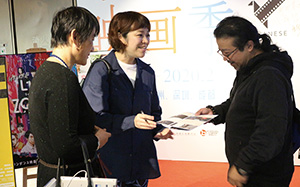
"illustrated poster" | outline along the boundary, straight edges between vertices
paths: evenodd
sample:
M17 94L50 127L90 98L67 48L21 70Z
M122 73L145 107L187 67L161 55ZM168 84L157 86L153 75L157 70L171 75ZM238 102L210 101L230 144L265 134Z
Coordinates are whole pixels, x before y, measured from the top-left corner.
M19 168L37 164L37 156L36 147L34 144L34 136L30 130L30 124L28 114L28 97L31 81L36 71L43 62L49 57L50 53L31 53L29 54L9 55L5 55L6 63L7 80L8 92L8 97L9 115L11 132L14 167Z

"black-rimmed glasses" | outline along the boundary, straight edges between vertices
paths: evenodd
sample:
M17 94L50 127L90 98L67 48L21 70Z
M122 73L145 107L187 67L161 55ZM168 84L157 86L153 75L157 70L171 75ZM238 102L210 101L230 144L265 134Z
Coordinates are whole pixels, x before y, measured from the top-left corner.
M226 55L224 55L222 51L220 49L216 52L219 54L224 58L227 60L231 60L228 58L239 48L235 48L235 49Z

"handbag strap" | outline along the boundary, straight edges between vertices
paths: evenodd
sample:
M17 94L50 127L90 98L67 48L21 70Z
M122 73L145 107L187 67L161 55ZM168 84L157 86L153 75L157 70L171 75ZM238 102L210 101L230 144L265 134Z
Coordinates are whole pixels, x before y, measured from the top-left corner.
M87 146L85 141L81 138L79 138L81 143L82 153L83 151L84 162L86 166L87 174L88 186L86 187L93 187L91 177L93 174L91 163L91 159L89 157ZM61 161L64 161L60 159L62 158L58 158L57 172L56 175L56 187L61 187L61 180L60 176ZM64 171L65 173L65 169L64 167Z
M61 187L61 183L60 185L61 182L60 173L60 166L61 166L60 162L60 158L58 158L58 165L57 169L56 178L57 179L56 182L56 187Z
M86 166L87 173L88 183L88 187L92 187L91 175L93 175L93 173L91 163L91 158L90 160L86 144L84 140L80 138L82 150L84 158L84 162Z
M89 74L94 65L99 62L102 62L106 65L107 69L107 73L109 77L112 70L112 68L109 62L103 58L97 58L91 65L88 70L87 74L86 75L80 82L80 86L83 88L84 83L86 78Z

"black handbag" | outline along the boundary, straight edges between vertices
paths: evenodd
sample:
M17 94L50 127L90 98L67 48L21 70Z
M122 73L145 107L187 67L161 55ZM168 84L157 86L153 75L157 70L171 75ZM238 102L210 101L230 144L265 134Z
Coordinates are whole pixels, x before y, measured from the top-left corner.
M93 159L90 159L85 141L82 139L80 139L81 145L82 150L84 158L84 163L86 168L88 185L86 186L91 187L92 187L92 177L102 178L106 178L104 170L104 166L103 168L101 161L100 156L97 152ZM61 187L61 176L60 172L61 164L61 160L59 157L58 162L58 164L56 178L56 187Z

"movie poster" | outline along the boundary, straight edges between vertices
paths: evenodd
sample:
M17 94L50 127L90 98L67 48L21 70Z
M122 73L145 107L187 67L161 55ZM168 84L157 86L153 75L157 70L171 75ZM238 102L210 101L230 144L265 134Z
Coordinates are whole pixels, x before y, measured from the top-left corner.
M11 129L12 145L14 165L15 168L19 168L37 164L37 154L36 147L34 141L34 136L30 130L30 124L28 114L28 97L30 85L36 71L43 62L49 57L50 53L33 53L31 54L5 55L6 61L7 83L8 88L9 110L9 114Z

